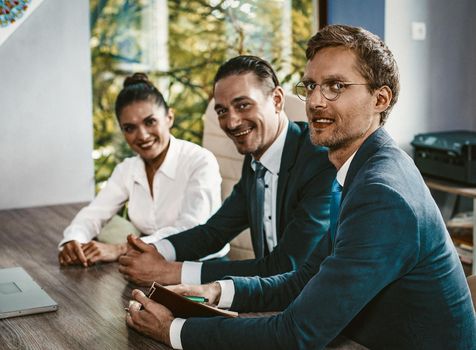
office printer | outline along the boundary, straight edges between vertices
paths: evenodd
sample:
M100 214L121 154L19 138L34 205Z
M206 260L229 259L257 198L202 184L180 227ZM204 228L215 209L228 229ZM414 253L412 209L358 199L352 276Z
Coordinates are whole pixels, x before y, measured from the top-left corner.
M446 132L441 132L417 134L411 143L414 148L414 161L422 174L459 182L471 185L476 185L476 132L466 131L450 131Z

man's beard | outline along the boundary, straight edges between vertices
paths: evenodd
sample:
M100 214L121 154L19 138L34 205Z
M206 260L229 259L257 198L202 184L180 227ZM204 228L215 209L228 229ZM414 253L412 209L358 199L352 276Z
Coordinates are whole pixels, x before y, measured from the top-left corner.
M315 130L310 124L310 134L311 142L315 145L326 147L330 149L330 150L334 150L345 147L350 144L357 139L361 137L366 132L362 130L356 135L349 135L340 131L335 132L329 136L325 137L323 135L325 131L320 132Z

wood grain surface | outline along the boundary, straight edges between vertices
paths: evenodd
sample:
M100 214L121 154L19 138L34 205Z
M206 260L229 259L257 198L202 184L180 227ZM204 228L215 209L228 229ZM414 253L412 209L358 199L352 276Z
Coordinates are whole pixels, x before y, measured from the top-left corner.
M0 268L22 266L30 275L59 305L59 310L55 312L24 316L0 320L0 349L167 349L171 349L126 327L124 307L128 304L133 286L127 283L119 272L117 263L99 264L89 268L77 267L60 267L57 261L57 245L62 236L62 232L82 206L81 204L0 211Z
M62 233L74 216L84 204L65 205L0 211L0 268L22 266L37 283L60 305L58 311L34 315L30 315L0 320L0 349L102 349L106 350L135 349L170 349L170 348L130 329L126 326L124 309L128 304L132 289L136 287L127 283L119 272L117 263L99 264L92 267L60 267L57 260L57 245L62 237ZM366 349L358 344L339 336L326 348L331 349L351 350ZM270 316L263 314L244 314L240 317Z

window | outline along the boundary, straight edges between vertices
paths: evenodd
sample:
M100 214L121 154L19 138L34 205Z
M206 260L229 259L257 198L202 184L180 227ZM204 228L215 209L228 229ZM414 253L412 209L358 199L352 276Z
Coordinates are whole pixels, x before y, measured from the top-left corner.
M94 151L96 182L100 183L108 178L115 165L125 157L132 155L117 126L114 114L114 100L121 88L124 77L138 71L145 72L161 91L169 104L175 111L176 119L172 132L175 136L200 144L203 126L201 118L212 95L212 80L220 64L231 57L241 54L253 54L264 58L271 62L286 90L291 91L291 86L299 81L305 62L305 46L314 29L313 0L294 1L290 0L192 0L188 1L162 0L91 0L91 42L93 81L94 129Z

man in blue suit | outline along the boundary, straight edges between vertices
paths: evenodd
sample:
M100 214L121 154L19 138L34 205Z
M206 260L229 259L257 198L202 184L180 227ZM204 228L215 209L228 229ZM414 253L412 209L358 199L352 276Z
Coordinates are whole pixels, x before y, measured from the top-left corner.
M297 90L305 101L313 143L329 147L329 158L338 170L331 203L331 228L332 252L322 263L318 254L313 254L298 271L266 278L232 277L231 308L237 311L260 311L285 310L275 316L249 319L202 318L174 319L169 310L145 297L140 291L133 291L133 297L146 308L141 312L135 306L126 317L128 325L176 348L194 349L321 349L341 333L372 349L474 349L476 342L476 326L475 313L461 265L438 209L412 160L395 143L382 127L399 94L399 81L396 63L390 51L378 37L362 29L340 25L323 28L309 41L306 53L308 60L303 79ZM182 294L194 293L206 295L214 305L230 292L215 282L204 286L179 286L172 288Z
M329 245L325 237L328 229L330 188L336 170L328 160L327 149L311 144L307 123L289 121L283 110L284 102L284 93L270 64L263 59L253 56L238 56L223 64L216 74L214 85L215 108L220 126L233 142L240 153L245 155L241 178L221 207L206 223L155 243L155 247L130 237L129 242L135 249L119 259L120 270L127 279L142 285L150 285L154 280L164 284L191 283L199 284L220 279L227 275L244 276L269 276L294 270L304 262L319 243L321 257L328 255ZM181 261L196 260L217 251L241 232L250 226L252 243L256 259L241 261L228 261L220 260L200 262ZM257 179L257 165L261 168L261 178Z

